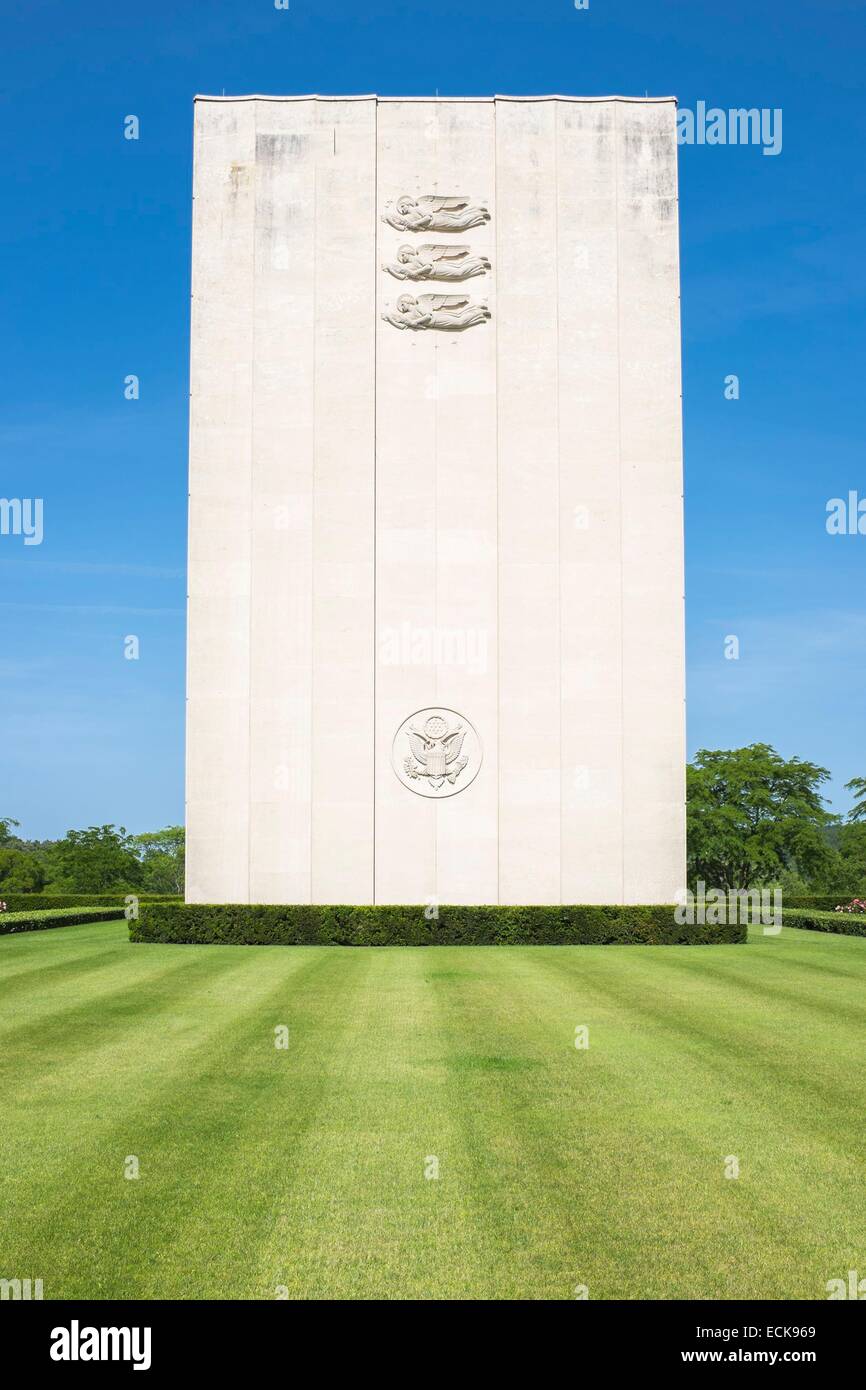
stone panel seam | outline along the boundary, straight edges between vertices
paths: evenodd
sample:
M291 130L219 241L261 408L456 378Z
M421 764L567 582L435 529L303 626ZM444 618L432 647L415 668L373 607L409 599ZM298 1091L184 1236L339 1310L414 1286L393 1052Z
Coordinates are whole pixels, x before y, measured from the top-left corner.
M621 878L620 901L625 902L627 823L625 801L625 714L624 664L625 654L624 551L623 506L624 499L622 445L622 375L620 241L619 156L619 125L617 108L614 106L614 180L616 247L616 307L617 407L617 444L619 492L619 596L620 694L619 724L620 728L620 844Z
M258 216L258 178L257 133L258 103L253 106L252 129L252 148L253 158L252 181L251 254L252 269L251 280L251 308L249 433L250 437L249 481L249 579L247 685L247 817L246 902L250 903L252 891L251 876L253 801L252 736L253 684L253 618L254 610L255 538L254 493L255 473L255 411L256 355L256 247Z

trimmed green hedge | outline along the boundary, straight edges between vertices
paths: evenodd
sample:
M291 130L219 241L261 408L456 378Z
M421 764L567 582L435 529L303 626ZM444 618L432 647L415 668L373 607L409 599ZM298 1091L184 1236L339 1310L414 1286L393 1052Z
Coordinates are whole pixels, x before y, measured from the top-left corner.
M138 921L130 921L131 941L185 944L398 946L530 944L643 944L647 945L737 943L747 940L746 926L682 926L675 921L673 906L481 906L441 905L437 919L427 920L422 907L410 905L316 905L167 904L143 903Z
M100 894L91 893L71 894L25 893L4 893L0 888L0 901L5 902L9 912L94 906L124 906L126 896L138 896L139 902L183 902L182 895L161 895L135 894L117 890Z
M93 922L123 919L124 911L122 907L114 906L19 912L0 912L0 935L4 935Z
M828 911L791 910L786 908L782 912L783 925L787 927L855 936L866 936L866 913L852 913Z
M837 905L845 906L854 896L866 896L866 889L863 894L821 894L797 896L782 893L782 903L783 909L804 909L833 912Z

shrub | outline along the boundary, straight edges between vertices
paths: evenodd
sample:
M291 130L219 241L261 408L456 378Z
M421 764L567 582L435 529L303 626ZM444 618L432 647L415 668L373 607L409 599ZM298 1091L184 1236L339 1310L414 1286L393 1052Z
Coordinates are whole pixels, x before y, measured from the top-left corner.
M0 892L0 897L6 902L8 911L29 911L94 906L124 906L127 892L120 890L100 894L86 893L74 894L30 893ZM135 894L139 902L154 901L181 902L182 898L177 895L161 895Z
M0 914L0 935L4 935L93 922L122 919L124 915L123 907L84 907L54 910L32 911L6 911Z
M530 944L689 944L732 943L746 941L747 926L682 925L675 922L673 906L620 906L570 905L563 906L441 905L437 919L429 920L419 905L310 905L176 904L143 902L139 919L130 923L131 941L185 944L403 946Z
M785 909L782 914L784 926L802 929L857 936L866 936L866 914L815 910L793 910Z
M783 909L795 909L834 910L839 906L845 904L849 897L847 893L800 895L789 895L783 891L782 898Z

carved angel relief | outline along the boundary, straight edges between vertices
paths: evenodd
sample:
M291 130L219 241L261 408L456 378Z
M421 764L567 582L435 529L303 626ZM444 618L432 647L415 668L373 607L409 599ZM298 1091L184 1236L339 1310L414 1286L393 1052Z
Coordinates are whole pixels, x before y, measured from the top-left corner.
M427 243L415 248L410 245L399 246L395 262L383 263L382 268L398 279L415 281L429 279L448 281L462 281L490 270L490 261L486 256L472 255L469 245L463 244L439 244Z
M485 301L474 302L463 295L428 294L415 297L405 293L397 299L395 306L382 314L382 319L399 329L462 331L472 326L486 322L490 317L490 311Z
M490 214L486 207L459 196L444 196L425 195L416 199L404 194L395 201L386 203L382 220L399 230L412 231L463 231L490 221Z

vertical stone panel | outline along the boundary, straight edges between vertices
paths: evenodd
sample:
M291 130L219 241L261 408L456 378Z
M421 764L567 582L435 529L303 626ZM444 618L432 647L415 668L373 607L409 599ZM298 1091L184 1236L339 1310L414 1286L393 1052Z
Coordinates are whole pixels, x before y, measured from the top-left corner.
M560 901L560 496L558 422L558 330L556 101L496 102L496 212L499 505L499 756L500 776L499 899L506 903L539 903Z
M444 902L496 902L498 897L497 654L497 476L495 244L495 150L493 103L437 103L436 191L466 195L490 209L492 221L460 233L440 234L432 240L468 244L474 254L489 257L491 272L445 289L488 300L492 319L458 334L434 334L436 384L436 624L441 643L433 702L454 709L473 724L481 740L484 756L479 774L465 789L437 804L436 829L437 896Z
M618 103L618 166L623 577L623 747L624 901L669 901L684 884L684 675L682 471L675 110L674 103Z
M256 221L255 352L253 414L253 495L250 738L250 901L309 901L311 897L313 601L314 571L313 525L316 422L314 380L317 307L313 273L316 243L316 173L321 154L317 134L316 101L251 101L256 120Z
M618 902L622 893L622 648L619 441L619 359L617 251L616 102L562 102L557 104L558 296L559 305L558 386L560 453L561 746L562 824L561 894L566 902Z
M370 100L317 102L317 160L315 174L315 253L314 442L312 646L312 901L368 903L373 899L374 747L375 308L375 217L376 101Z
M376 892L378 901L496 901L496 476L495 337L490 323L457 332L399 330L379 317L377 359L377 723ZM493 107L491 103L381 102L379 106L378 184L380 217L386 203L401 196L464 195L493 206ZM486 751L480 775L463 790L436 803L413 794L396 778L391 763L393 737L400 724L416 710L438 704L457 711L475 725ZM491 256L492 234L489 223L460 233L399 231L379 220L377 262L393 261L400 244L469 243L474 254ZM401 294L460 293L492 300L490 274L459 284L401 282L379 269L379 313Z
M254 320L253 275L255 192L254 104L196 104L192 283L188 599L187 806L187 896L190 901L246 901L249 855L250 537L252 504L251 439Z
M380 318L387 304L416 286L391 279L381 268L402 243L416 239L380 221L385 203L404 194L416 196L431 191L425 185L435 175L438 122L436 103L380 102L378 108L377 177L376 468L376 582L375 897L378 902L421 902L436 895L436 808L434 802L412 794L398 782L391 764L392 740L404 718L435 701L436 670L429 638L436 625L436 506L437 348L434 334L397 330Z

